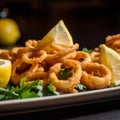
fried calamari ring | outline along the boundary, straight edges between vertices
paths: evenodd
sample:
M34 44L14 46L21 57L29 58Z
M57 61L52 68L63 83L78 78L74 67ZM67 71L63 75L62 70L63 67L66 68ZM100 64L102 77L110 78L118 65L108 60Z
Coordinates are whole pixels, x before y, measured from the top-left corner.
M18 59L14 62L13 61L12 69L11 80L15 85L19 85L21 78L27 76L27 78L31 77L31 75L32 75L37 71L38 67L38 63L28 64L24 63L22 59L20 58Z
M27 80L28 81L30 81L39 80L37 79L42 80L43 84L47 84L48 74L47 72L36 72L30 76Z
M94 49L90 54L92 61L92 62L96 62L99 63L100 51L100 47L98 47L94 48Z
M99 62L100 52L93 51L91 54L90 52L90 55L93 63L94 62Z
M0 49L0 58L5 59L12 61L12 58L9 53L9 50L4 50Z
M77 51L76 54L76 55L75 59L81 62L82 68L83 69L85 68L83 67L87 65L86 64L93 62L92 61L90 56L89 53L81 51Z
M35 49L35 48L37 45L38 41L34 40L28 40L25 42L25 46L31 49Z
M88 87L88 88L93 89L100 89L105 88L109 86L111 82L112 76L111 72L105 65L97 63L91 63L85 66L87 67L82 71L81 83Z
M68 55L69 53L71 53L77 50L79 48L79 45L76 43L76 44L74 44L75 45L69 46L68 48L65 48L60 51L53 54L48 54L46 60L48 63L52 64L52 65L58 62L61 62L62 59L61 58L66 57L66 58L70 58L70 55L72 55L73 58L73 54ZM67 56L66 56L67 55ZM68 56L69 56L69 57Z
M74 52L71 52L65 55L66 56L58 57L56 55L56 59L55 60L55 56L53 60L52 59L48 61L48 59L45 60L50 64L53 65L56 63L60 63L66 60L67 59L75 59L76 55L76 51L72 51Z
M13 63L16 59L21 57L24 50L24 53L26 51L25 47L15 47L9 50L9 55L11 56L11 60ZM20 52L21 51L23 52Z
M32 64L35 63L41 63L44 59L45 61L46 56L47 58L47 53L43 50L38 51L36 52L37 51L33 52L27 52L22 55L22 60L26 63Z
M29 51L29 49L25 47L13 47L12 49L8 50L6 50L0 51L0 57L4 59L11 60L9 61L14 62L16 59L21 58L22 54L28 51Z
M109 47L113 49L119 53L120 53L120 34L115 34L117 35L110 35L106 37L106 43L105 44Z
M48 80L47 82L48 76L48 71L45 71L44 65L43 67L40 63L35 73L30 76L27 80L27 81L31 81L38 80L38 79L42 81L43 84L47 84ZM49 83L48 82L48 84L49 84Z
M64 56L60 58L59 58L58 62L62 62L66 60L67 59L75 59L77 53L78 52L75 51L71 52Z
M51 43L50 46L53 50L49 53L53 53L60 52L62 50L63 50L68 47L67 45L67 47L59 44Z
M9 50L4 49L0 49L0 55L4 52L9 52Z
M58 90L62 92L72 92L70 93L75 92L77 92L74 87L78 84L80 83L80 81L82 73L81 66L80 62L79 62L75 60L67 59L67 60L63 62L65 63L57 63L51 67L49 73L50 73L49 75L49 79L53 84L56 88ZM63 67L71 68L73 69L72 71L73 73L71 77L70 77L66 80L62 80L58 79L58 73L61 69Z
M4 59L10 60L11 62L15 62L14 61L22 56L22 53L27 52L25 51L29 51L24 47L15 47L9 50L1 50L0 53L0 57Z

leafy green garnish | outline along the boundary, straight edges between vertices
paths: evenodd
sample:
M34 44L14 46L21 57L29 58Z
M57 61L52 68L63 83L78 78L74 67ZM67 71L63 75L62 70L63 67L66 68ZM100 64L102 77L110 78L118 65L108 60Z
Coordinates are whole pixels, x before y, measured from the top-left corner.
M21 79L21 83L20 83L20 89L17 91L19 94L20 95L20 98L24 99L23 98L32 98L32 97L39 97L39 95L37 94L38 91L40 92L41 91L42 92L42 88L41 89L37 89L38 88L38 86L41 86L42 87L42 86L39 84L40 81L39 80L36 80L30 83L26 84L26 79L25 78ZM33 89L33 88L35 88ZM34 90L34 89L36 89Z
M63 68L59 71L58 75L58 79L66 80L70 77L72 76L72 68Z
M52 90L52 85L51 83L45 86L42 85L40 81L41 80L35 80L29 83L26 83L26 77L23 77L20 82L20 86L15 86L9 85L4 88L0 88L0 100L4 100L15 99L21 99L30 98L37 97L41 97L47 95L45 96L50 95L58 95L58 94L53 88ZM46 93L50 93L51 94L46 94Z
M53 84L51 83L47 85L46 85L43 90L43 96L48 96L55 95L59 95L59 93L55 90L54 89Z
M80 92L81 91L86 91L87 89L87 87L82 84L79 84L74 88Z
M82 48L82 51L89 53L92 53L94 51L92 49Z
M10 86L6 88L0 88L0 100L7 99L18 99L19 97L19 93L18 95L15 91L15 88Z
M116 87L120 86L120 84L116 85L118 84L112 84L114 83L110 84L111 85L107 87L109 88Z

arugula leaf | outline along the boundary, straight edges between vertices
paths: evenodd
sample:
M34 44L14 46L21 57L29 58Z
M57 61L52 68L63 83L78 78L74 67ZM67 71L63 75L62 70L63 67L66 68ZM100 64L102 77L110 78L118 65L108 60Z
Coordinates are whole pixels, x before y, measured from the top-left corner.
M20 93L20 95L22 99L27 98L29 98L38 97L38 96L35 91L30 91L30 89L28 90L23 91L25 92Z
M89 53L92 53L94 51L92 49L82 48L82 51Z
M4 94L0 94L0 100L2 100L6 97L5 96Z
M59 71L58 75L58 79L66 80L70 77L72 76L72 68L63 68Z
M32 88L37 86L38 84L39 86L39 80L36 80L30 83L25 84L24 82L24 86L20 87L19 91L17 92L21 93L28 90L32 89Z
M4 88L0 88L0 100L4 100L15 99L23 99L28 98L39 97L51 95L57 95L59 94L54 88L53 90L53 86L52 83L48 84L49 85L43 86L40 81L41 80L36 80L32 81L29 83L26 82L26 78L28 77L23 77L20 82L20 86L14 86L9 84L9 85Z
M86 91L87 89L87 87L82 84L79 84L74 88L80 92L81 91Z
M39 91L35 90L38 85L39 87L39 80L36 80L30 83L25 84L25 80L24 78L21 85L23 86L20 86L20 88L18 92L19 93L21 98L27 98L38 97L40 96L36 93ZM34 89L33 90L33 88L34 88Z
M0 99L1 101L3 98L6 99L17 99L19 96L20 95L16 93L14 87L10 87L10 86L6 88L0 88L0 94L2 97ZM5 97L3 97L3 96L4 96Z
M22 88L26 85L25 84L27 77L26 76L22 78L21 79L20 84L20 88Z
M52 83L51 83L47 85L46 85L43 90L43 96L48 96L55 95L59 95L59 94L54 88Z
M108 88L116 87L120 86L120 84L116 85L117 84L113 83L109 85Z

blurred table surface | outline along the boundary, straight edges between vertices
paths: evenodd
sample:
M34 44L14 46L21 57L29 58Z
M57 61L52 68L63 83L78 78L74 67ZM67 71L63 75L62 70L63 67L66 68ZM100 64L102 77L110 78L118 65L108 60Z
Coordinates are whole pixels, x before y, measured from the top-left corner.
M5 0L7 1L1 0L0 9L5 8L5 7L9 9L9 17L13 19L18 23L21 33L21 38L19 39L17 44L24 45L24 42L29 39L34 39L39 40L43 38L52 27L53 27L62 19L67 27L73 38L74 43L76 42L80 43L80 48L84 47L91 48L97 47L100 43L106 42L105 41L106 36L120 33L120 2L115 0L90 0L92 1L86 0L88 1L80 0L57 0L59 1L51 0L52 1L44 0L28 0L30 1L24 0L16 0L18 1L12 0Z

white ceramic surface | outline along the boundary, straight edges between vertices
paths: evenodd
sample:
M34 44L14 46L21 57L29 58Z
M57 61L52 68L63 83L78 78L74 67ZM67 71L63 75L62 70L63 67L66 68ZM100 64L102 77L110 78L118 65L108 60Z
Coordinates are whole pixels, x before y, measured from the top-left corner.
M116 87L112 88L108 88L99 90L95 90L83 92L81 92L74 94L65 94L57 96L52 96L37 98L24 99L18 100L14 100L0 101L0 116L12 114L16 114L32 112L39 111L49 110L63 108L63 107L67 107L79 105L89 104L91 103L98 102L106 100L113 99L120 96L120 87Z

